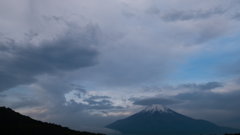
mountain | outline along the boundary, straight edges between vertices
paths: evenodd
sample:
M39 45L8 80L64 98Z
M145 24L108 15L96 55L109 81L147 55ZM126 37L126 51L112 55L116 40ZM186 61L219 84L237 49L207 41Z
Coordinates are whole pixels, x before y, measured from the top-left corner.
M115 130L119 131L124 134L129 135L195 135L214 134L235 133L240 131L235 129L227 128L218 126L210 122L203 120L198 120L185 116L174 111L164 106L160 105L152 105L147 107L143 110L131 116L121 120L119 120L108 125L105 127Z
M0 107L0 134L3 135L104 135L102 134L98 134L86 132L82 132L69 129L70 128L59 126L61 125L52 124L35 120L31 119L31 118L20 114L10 109L11 108Z

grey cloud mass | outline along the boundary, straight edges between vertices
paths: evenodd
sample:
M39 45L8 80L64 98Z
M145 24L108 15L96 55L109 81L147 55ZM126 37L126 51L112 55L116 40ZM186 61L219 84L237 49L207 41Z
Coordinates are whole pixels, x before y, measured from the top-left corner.
M237 128L240 126L240 124L235 121L240 120L239 114L240 112L239 105L240 107L240 102L239 98L240 94L239 90L236 91L228 93L224 93L204 92L198 92L186 93L180 94L171 98L174 98L182 101L182 104L176 104L175 107L181 110L180 108L185 108L184 113L185 113L193 117L196 117L213 121L222 125L229 126ZM199 109L199 111L195 112L194 109ZM204 114L206 115L201 115Z
M95 109L108 109L113 107L112 105L113 103L108 99L111 97L103 96L92 96L87 99L85 99L83 100L89 104L89 106L91 106Z
M173 109L190 116L196 118L206 119L222 125L234 127L239 128L240 124L235 121L240 119L239 115L240 111L239 107L240 105L240 98L239 100L240 92L240 88L237 84L239 83L239 79L235 79L235 80L231 82L231 86L227 86L230 84L226 84L219 82L214 82L186 84L182 84L175 87L162 88L162 90L172 91L173 90L180 91L181 93L174 95L165 96L161 94L160 95L146 98L141 98L129 99L136 105L142 105L142 106L154 104L161 104L169 106ZM221 90L226 90L222 93Z
M206 83L200 84L192 83L188 84L184 84L177 86L180 88L185 88L193 90L211 90L215 88L223 87L225 85L223 83L219 82L208 82Z
M232 17L233 19L240 20L240 13L238 12L239 13L235 13Z
M49 41L43 41L38 45L33 45L29 43L18 43L13 40L9 40L0 43L0 83L1 81L0 91L6 90L21 84L28 84L34 82L37 75L46 74L53 74L58 72L75 70L79 68L91 66L95 65L97 62L98 51L92 47L92 43L97 41L94 41L94 37L91 38L94 29L89 29L89 33L83 33L88 36L79 35L75 32L69 32L65 33L62 37L58 37Z
M177 95L175 98L178 99L185 101L191 101L186 103L190 106L187 106L193 109L194 108L204 107L204 109L223 109L228 110L237 109L238 111L239 102L239 98L240 92L238 91L225 94L227 93L223 93L205 92L199 92L185 93Z
M100 110L118 108L118 109L123 107L118 106L114 106L113 102L112 101L111 97L107 96L103 96L95 95L90 94L88 91L82 88L76 88L72 91L69 92L71 93L66 93L65 96L67 105L71 106L75 104L79 106L81 106L81 108L89 109Z
M175 97L168 97L164 98L161 94L159 96L144 98L135 98L129 100L133 101L133 104L138 105L149 105L156 104L171 105L180 104L184 101L181 97L186 94L193 94L191 95L187 95L186 97L190 98L193 100L198 97L198 94L194 94L197 93L202 93L200 94L206 93L212 90L213 89L224 87L224 84L220 82L206 82L208 83L204 83L196 84L198 83L181 84L175 87L169 86L165 88L157 88L158 92L160 89L160 92L165 90L167 89L168 91L175 90L184 90L184 89L189 91L189 93L186 93L180 94ZM145 88L145 90L151 89L153 88ZM149 91L152 92L154 91Z
M220 72L225 75L231 75L235 76L236 75L240 75L240 68L239 70L240 62L240 58L235 58L238 60L231 61L226 64L222 65L221 66Z
M223 9L218 8L214 9L202 11L200 10L184 11L172 11L168 13L161 16L161 18L165 21L170 21L168 22L175 21L186 21L190 20L205 19L211 17L215 15L221 15L225 13L226 11Z
M232 125L239 128L239 87L240 80L230 81L232 76L239 78L239 48L239 10L239 0L158 0L140 0L136 1L126 0L27 0L0 0L0 105L11 107L32 117L42 120L62 124L78 130L83 129L93 130L94 125L101 128L113 120L130 114L143 106L153 104L163 104L171 107L190 116L212 120L227 125ZM220 69L222 64L224 74L218 75L215 70Z
M146 106L154 104L158 104L167 105L177 104L181 102L180 101L172 99L163 98L159 97L152 97L154 98L139 99L135 99L133 103L133 104L138 105L145 105L143 106L147 105Z

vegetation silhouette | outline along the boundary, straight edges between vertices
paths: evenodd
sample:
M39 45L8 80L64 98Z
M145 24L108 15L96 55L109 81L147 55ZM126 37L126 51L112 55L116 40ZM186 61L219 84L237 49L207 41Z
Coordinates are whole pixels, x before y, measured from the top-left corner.
M103 135L105 134L95 133L83 132L72 130L66 127L62 127L62 126L45 122L40 122L42 121L35 120L27 116L21 115L21 114L14 111L9 108L4 107L0 107L0 134L3 135L46 135L50 134L55 135Z

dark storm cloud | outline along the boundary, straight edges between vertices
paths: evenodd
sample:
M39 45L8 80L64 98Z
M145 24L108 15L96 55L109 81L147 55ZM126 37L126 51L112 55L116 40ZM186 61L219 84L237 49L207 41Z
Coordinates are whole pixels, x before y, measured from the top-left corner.
M217 82L206 82L208 83L198 84L194 83L184 84L177 86L180 88L185 88L195 90L210 90L216 88L223 87L224 86L223 83Z
M171 99L156 97L154 97L152 98L139 99L135 99L135 102L134 100L133 104L138 105L150 105L155 104L170 105L179 103L179 101Z
M37 75L46 74L53 74L58 72L75 70L79 68L91 66L95 65L97 61L96 59L98 54L97 50L90 46L95 43L95 28L89 27L84 33L68 32L62 36L58 38L54 39L50 41L43 41L40 45L36 46L29 44L31 43L22 44L18 44L13 40L9 40L0 43L0 80L1 84L0 87L0 91L6 90L21 84L28 84L34 82Z

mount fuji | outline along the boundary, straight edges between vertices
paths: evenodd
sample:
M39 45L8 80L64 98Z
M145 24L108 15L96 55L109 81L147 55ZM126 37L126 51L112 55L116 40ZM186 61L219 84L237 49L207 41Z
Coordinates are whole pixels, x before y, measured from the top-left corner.
M199 120L188 117L178 113L164 106L160 105L152 105L147 107L143 110L133 115L121 120L118 120L106 126L107 128L119 131L123 134L126 135L205 135L214 134L235 133L240 131L240 130L229 128L219 126L207 121L203 120Z

